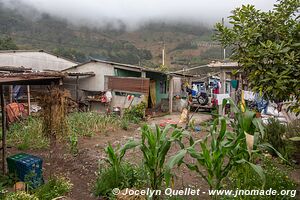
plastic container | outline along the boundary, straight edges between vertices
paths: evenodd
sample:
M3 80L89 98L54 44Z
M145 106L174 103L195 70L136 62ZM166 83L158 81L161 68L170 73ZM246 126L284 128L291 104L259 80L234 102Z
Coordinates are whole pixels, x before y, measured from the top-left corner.
M9 173L12 173L16 175L20 181L22 181L28 183L31 188L35 188L39 186L44 183L42 172L42 163L43 163L42 159L36 156L31 155L27 154L18 154L7 158L8 163Z

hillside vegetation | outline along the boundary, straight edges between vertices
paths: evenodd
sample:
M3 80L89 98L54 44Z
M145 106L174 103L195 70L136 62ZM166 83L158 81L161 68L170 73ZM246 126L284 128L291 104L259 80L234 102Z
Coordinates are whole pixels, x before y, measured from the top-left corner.
M193 25L186 23L167 24L158 22L154 23L149 23L133 31L126 31L126 27L122 27L117 30L110 27L100 29L96 28L75 26L62 19L55 18L47 14L38 13L35 9L29 8L30 12L22 13L19 11L4 7L0 1L0 37L3 38L11 37L20 49L43 49L68 58L73 59L79 62L83 62L91 58L102 59L131 64L141 65L151 67L157 67L161 65L162 49L165 45L166 58L165 63L170 67L174 69L184 66L193 66L206 63L213 59L221 59L223 56L221 47L211 41L212 30L202 25Z

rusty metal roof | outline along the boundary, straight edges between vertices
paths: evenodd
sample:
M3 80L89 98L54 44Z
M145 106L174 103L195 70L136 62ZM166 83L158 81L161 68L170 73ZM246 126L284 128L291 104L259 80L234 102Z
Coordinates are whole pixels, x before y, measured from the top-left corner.
M15 84L19 84L21 85L26 84L24 85L39 84L41 85L45 84L49 84L52 82L58 81L64 77L65 77L65 74L56 72L27 72L25 73L0 73L0 84L4 85Z

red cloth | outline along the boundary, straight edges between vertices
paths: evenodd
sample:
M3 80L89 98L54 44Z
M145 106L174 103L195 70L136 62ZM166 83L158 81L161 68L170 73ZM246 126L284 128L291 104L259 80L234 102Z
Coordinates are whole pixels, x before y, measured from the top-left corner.
M215 88L214 90L213 88L213 93L215 94L219 94L219 88Z
M18 118L19 120L19 117L23 116L24 113L25 115L25 110L24 105L20 103L21 104L17 103L13 103L6 105L6 111L7 115L8 123L11 123L17 120Z

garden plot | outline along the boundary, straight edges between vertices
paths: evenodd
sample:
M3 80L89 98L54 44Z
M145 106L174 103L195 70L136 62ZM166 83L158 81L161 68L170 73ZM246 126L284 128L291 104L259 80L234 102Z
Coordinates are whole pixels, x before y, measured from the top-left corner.
M48 179L50 171L68 177L73 185L73 188L67 196L71 199L100 199L94 196L93 191L99 170L99 161L103 161L106 156L105 149L109 143L114 147L125 144L128 140L141 140L141 126L144 122L138 124L130 123L126 130L122 129L116 119L112 118L105 119L105 123L102 123L100 119L96 120L93 114L86 113L82 115L76 113L70 117L75 131L79 134L77 146L78 152L74 155L69 146L62 144L58 145L57 153L55 156L55 162L51 164L48 154L47 145L37 146L42 148L38 148L30 149L38 141L31 140L25 145L18 143L23 150L15 148L9 149L9 154L14 154L20 152L24 152L42 157L44 161L44 177ZM201 188L201 190L208 190L209 187L205 180L199 176L196 172L190 171L184 164L179 168L175 167L173 171L175 175L173 188ZM283 187L293 187L293 182L286 178L289 173L298 180L299 169L288 168L288 174L282 173L280 171L285 171L286 166L279 163L274 166L267 166L269 171L273 172L268 174L271 181L282 179L283 181L276 185ZM191 135L195 140L202 139L209 133L209 125L205 122L211 118L208 114L198 114L194 116L197 125L200 124L201 132L195 132L191 129ZM123 160L129 162L139 167L137 172L146 170L140 167L143 161L143 155L139 147L128 150ZM162 121L174 120L175 121L179 119L179 114L177 115L169 115L162 117L151 119L146 122L150 125L158 124ZM173 156L181 149L178 145L172 145L166 157L167 162ZM257 183L257 175L248 168L245 168L248 177L256 177L256 180L250 179L250 183L256 188L258 187ZM236 173L224 180L227 184L238 184L231 181L239 174ZM185 158L187 162L194 162L190 155ZM207 195L201 194L200 199L211 199ZM188 146L189 140L183 139L183 144ZM144 180L137 184L145 184ZM87 125L87 123L93 119L93 122ZM274 174L279 177L275 180ZM21 142L18 140L10 140L13 141ZM83 123L78 123L78 121L83 121ZM182 198L187 199L188 197Z

